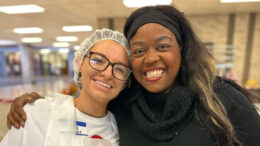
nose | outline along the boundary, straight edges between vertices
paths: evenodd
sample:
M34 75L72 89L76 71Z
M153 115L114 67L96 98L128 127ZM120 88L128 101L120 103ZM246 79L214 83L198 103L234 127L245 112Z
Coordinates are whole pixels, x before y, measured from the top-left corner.
M112 67L110 64L105 70L100 73L101 75L102 76L103 76L105 80L109 80L113 77L112 72Z
M144 57L144 63L148 65L151 65L159 61L160 58L158 52L157 52L153 49L149 49L146 53Z

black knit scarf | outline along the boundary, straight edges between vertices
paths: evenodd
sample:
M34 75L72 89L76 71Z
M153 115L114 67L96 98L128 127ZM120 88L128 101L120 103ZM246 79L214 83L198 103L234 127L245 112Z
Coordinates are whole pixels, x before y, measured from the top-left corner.
M155 141L166 141L171 139L179 133L193 117L193 103L195 94L187 89L186 87L180 86L176 86L169 92L167 94L163 93L159 93L157 94L145 92L142 94L143 96L137 98L135 102L132 104L131 108L134 119L138 125L141 130L150 138Z

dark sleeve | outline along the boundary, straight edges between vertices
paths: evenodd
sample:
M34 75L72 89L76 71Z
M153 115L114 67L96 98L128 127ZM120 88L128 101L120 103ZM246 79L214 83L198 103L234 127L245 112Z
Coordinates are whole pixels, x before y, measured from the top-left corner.
M239 91L228 84L224 84L220 89L218 94L222 100L224 105L227 109L228 115L232 123L237 136L238 136L239 140L246 146L260 146L260 117L256 109L246 96Z

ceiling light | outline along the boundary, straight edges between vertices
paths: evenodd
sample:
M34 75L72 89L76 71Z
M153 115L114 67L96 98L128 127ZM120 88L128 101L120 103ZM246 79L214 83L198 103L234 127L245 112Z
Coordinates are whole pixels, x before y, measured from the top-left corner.
M53 43L53 46L56 47L68 47L69 45L69 43L65 42L57 42Z
M260 2L260 0L219 0L223 3L233 3L246 2Z
M52 51L49 49L41 49L40 52L42 54L48 54Z
M150 6L153 5L170 5L172 2L172 0L123 0L123 4L127 7L133 7L131 8L136 7Z
M7 40L0 40L0 46L3 45L16 45L17 43L18 42Z
M68 53L69 51L69 49L67 48L61 48L57 51L60 53Z
M43 31L43 29L38 27L28 27L26 28L15 28L13 31L13 32L21 34L25 34L36 33L42 33Z
M75 52L76 51L80 49L80 47L81 46L77 45L75 46L74 47Z
M21 41L25 43L35 43L42 42L42 39L38 37L33 37L29 38L22 38Z
M56 37L56 41L69 42L77 41L79 39L75 36L58 36L60 37Z
M37 5L32 4L30 5L22 5L6 6L1 6L0 8L0 12L2 12L8 14L15 14L30 13L37 13L44 12L45 9Z
M62 30L63 28L63 31L69 32L73 32L88 31L92 31L93 30L92 26L86 25L80 25L76 26L63 26Z

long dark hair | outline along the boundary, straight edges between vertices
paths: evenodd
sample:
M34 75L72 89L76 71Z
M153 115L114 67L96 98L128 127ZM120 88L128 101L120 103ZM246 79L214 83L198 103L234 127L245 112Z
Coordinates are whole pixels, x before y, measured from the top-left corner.
M214 84L222 82L228 82L243 93L248 96L251 101L255 100L252 95L251 97L249 92L233 82L219 77L217 77L214 60L207 49L192 30L191 26L185 17L183 13L179 11L175 8L171 6L151 6L138 9L132 13L125 23L124 30L124 35L127 36L128 30L131 25L136 18L140 15L152 9L160 11L169 17L176 20L180 27L179 32L181 37L182 42L178 42L181 46L182 49L181 54L182 61L181 62L181 67L177 77L175 83L181 84L186 86L198 95L199 101L195 108L195 115L198 120L209 128L211 132L216 138L218 145L228 145L230 146L235 144L239 145L243 145L237 137L233 127L227 115L227 111L221 101L217 95L214 91ZM144 90L143 89L140 84L132 77L132 85L130 89L128 89L128 95L133 96L132 101L141 94L140 90Z

